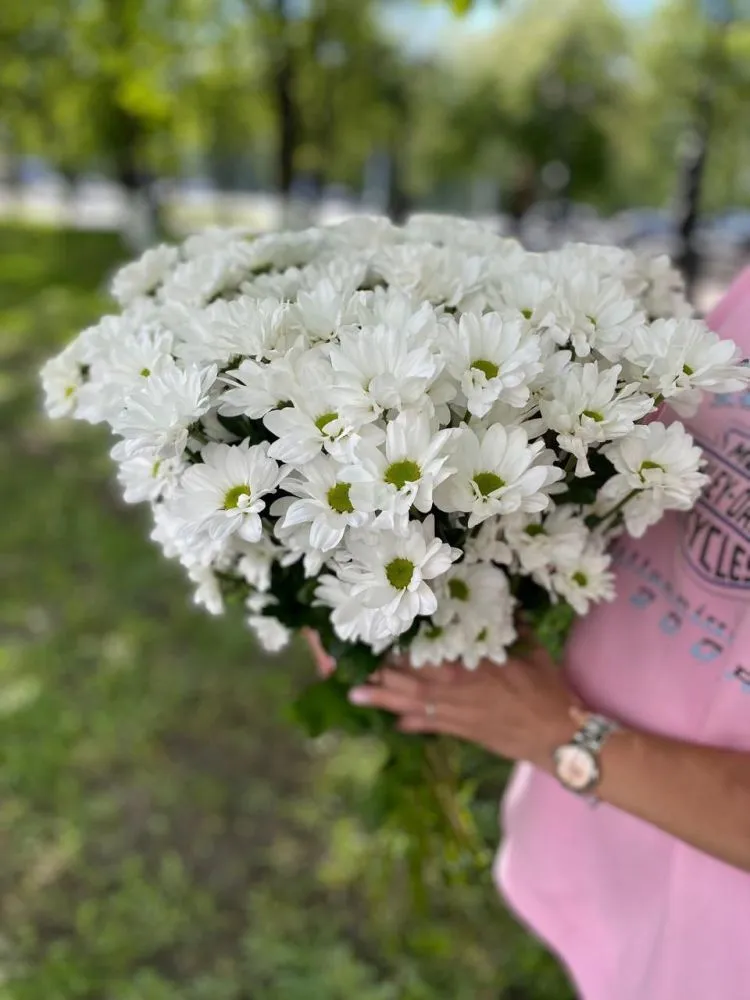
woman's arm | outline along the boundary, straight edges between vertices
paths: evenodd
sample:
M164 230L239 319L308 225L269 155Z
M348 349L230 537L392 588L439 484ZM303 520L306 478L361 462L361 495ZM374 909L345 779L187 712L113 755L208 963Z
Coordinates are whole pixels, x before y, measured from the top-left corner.
M351 695L353 703L381 708L400 715L399 727L406 732L444 732L484 746L500 756L529 762L553 775L552 750L570 739L580 723L580 702L566 685L559 670L540 649L535 651L527 660L512 660L502 667L485 664L473 673L450 665L421 671L382 669L371 685L355 689ZM750 754L690 744L637 731L621 730L611 735L601 754L602 779L597 794L601 799L656 826L680 840L738 868L750 872Z
M601 799L654 825L677 838L744 871L750 872L750 753L718 749L664 738L636 731L623 730L611 735L601 754L602 778L597 794Z

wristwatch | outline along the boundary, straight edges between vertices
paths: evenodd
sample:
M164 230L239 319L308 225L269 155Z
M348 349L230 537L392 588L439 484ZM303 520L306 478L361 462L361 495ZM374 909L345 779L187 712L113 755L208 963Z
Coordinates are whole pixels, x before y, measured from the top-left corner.
M553 753L556 776L564 787L577 794L590 797L601 779L599 755L608 737L619 728L617 724L601 715L589 714L569 743L559 746Z

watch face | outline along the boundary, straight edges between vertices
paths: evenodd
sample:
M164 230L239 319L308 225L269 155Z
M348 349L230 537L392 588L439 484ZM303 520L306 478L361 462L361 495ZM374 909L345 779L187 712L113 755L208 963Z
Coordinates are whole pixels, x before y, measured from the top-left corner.
M558 748L555 754L556 770L557 777L567 787L574 791L581 792L588 790L596 781L598 777L598 767L593 754L584 747L574 744L568 744Z

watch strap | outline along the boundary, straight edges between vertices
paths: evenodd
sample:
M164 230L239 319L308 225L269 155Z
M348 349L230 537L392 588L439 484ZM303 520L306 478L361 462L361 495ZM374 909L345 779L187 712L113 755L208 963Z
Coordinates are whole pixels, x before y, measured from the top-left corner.
M602 715L589 714L572 739L573 743L583 746L598 756L609 736L620 728L615 722Z

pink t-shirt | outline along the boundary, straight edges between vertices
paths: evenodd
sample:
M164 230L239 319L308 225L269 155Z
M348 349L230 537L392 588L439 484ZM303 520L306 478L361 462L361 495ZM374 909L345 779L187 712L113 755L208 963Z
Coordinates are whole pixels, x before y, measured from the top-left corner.
M605 804L594 807L562 788L553 778L524 763L517 768L502 807L505 838L494 869L499 886L515 912L563 959L583 1000L748 1000L750 993L750 876L698 851L638 819ZM617 551L618 597L615 603L600 606L575 629L566 654L566 672L588 706L634 727L702 744L750 750L750 392L708 398L689 426L705 449L712 481L693 512L667 518L640 540L620 541ZM708 319L712 326L750 352L750 268L742 274Z

